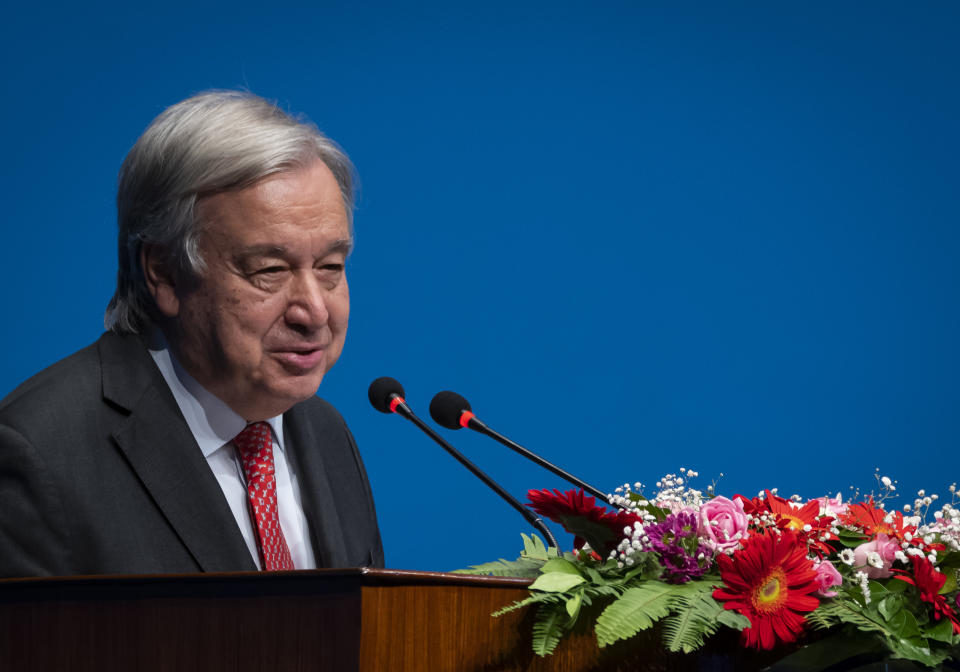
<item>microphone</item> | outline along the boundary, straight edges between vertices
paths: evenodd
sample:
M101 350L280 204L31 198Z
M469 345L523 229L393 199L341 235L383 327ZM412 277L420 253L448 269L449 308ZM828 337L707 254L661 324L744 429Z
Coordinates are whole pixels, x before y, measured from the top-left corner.
M472 429L494 439L567 481L605 502L609 502L608 495L593 487L506 437L491 429L477 418L472 411L471 405L463 396L451 391L441 391L434 396L429 407L431 417L438 424L449 429L458 430L463 427Z
M381 377L372 382L368 390L368 398L375 409L384 413L395 413L408 419L438 444L515 509L538 531L546 538L548 545L553 547L559 556L560 550L556 540L542 520L499 485L413 413L405 401L403 386L393 378Z

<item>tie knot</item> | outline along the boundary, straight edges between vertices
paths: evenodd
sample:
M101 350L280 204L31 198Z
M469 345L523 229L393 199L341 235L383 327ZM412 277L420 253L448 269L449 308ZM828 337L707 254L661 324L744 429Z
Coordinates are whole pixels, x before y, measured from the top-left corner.
M234 442L242 458L246 458L250 457L255 458L263 453L264 449L272 446L270 425L262 420L251 424L247 426L235 437Z

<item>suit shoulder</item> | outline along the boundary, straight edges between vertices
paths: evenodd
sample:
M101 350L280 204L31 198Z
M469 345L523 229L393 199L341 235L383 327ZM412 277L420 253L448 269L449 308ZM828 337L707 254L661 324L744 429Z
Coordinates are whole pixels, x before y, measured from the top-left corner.
M32 408L38 405L55 405L70 404L71 400L79 398L88 399L95 393L98 397L101 384L100 371L100 358L96 342L49 366L22 383L7 395L0 403L0 422L6 422L7 418L16 417L23 410Z
M312 397L294 406L291 411L298 414L302 414L312 421L334 422L346 425L341 415L332 404L317 396Z

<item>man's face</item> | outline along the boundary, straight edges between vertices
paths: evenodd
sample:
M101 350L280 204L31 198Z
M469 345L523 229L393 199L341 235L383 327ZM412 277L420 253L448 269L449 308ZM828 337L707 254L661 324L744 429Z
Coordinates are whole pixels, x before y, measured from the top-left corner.
M315 394L324 375L337 360L343 348L349 315L349 296L344 264L351 245L350 229L341 194L333 174L319 159L307 168L272 176L245 189L208 196L197 203L201 231L199 249L206 266L197 277L178 282L171 290L176 310L166 310L159 296L158 307L169 318L167 336L182 365L199 382L249 422L275 416Z

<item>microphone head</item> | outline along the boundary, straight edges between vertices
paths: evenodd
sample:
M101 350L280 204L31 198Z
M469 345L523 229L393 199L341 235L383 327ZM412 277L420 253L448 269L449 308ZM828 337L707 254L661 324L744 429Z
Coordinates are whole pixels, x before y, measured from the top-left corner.
M451 391L441 391L434 396L430 404L429 411L431 416L436 423L446 428L456 430L461 428L461 417L463 412L472 410L469 402L463 396Z
M376 410L385 413L392 413L391 402L395 395L403 398L405 394L403 387L397 380L389 377L379 377L370 384L368 391L368 397L370 402Z

